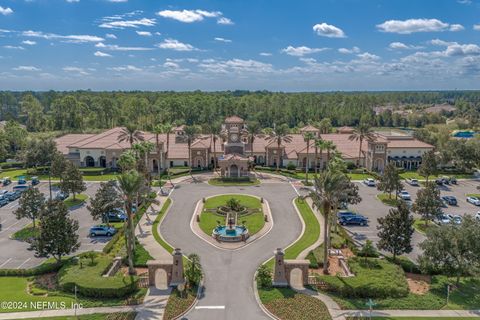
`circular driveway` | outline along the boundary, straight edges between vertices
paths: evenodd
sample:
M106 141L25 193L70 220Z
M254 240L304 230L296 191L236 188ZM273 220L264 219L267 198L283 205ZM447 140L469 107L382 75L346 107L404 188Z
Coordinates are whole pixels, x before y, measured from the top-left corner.
M292 203L296 195L292 186L285 182L265 183L258 186L240 187L225 187L211 186L205 183L178 184L171 196L173 203L168 213L160 227L161 234L172 246L181 248L184 254L196 253L200 256L205 275L203 293L194 309L183 318L186 319L269 319L258 305L255 299L253 287L253 276L258 266L273 255L273 250L280 247L284 248L297 239L301 232L301 223ZM264 237L239 250L234 251L218 249L196 236L190 229L190 222L198 200L204 197L230 193L243 193L262 197L269 201L274 223L272 230Z

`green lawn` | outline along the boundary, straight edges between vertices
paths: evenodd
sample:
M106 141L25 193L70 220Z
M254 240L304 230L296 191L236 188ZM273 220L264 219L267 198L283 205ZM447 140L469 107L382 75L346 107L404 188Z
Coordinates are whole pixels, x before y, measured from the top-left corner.
M214 228L218 225L217 221L220 221L220 225L224 225L226 217L215 212L209 211L218 207L226 205L227 201L232 198L239 200L241 205L251 210L248 214L243 215L239 215L237 223L240 225L244 222L248 229L250 236L260 231L263 227L265 223L264 216L260 199L251 196L243 195L222 195L207 199L204 205L204 210L200 216L200 221L199 225L202 231L208 235L211 235Z
M259 289L259 297L265 307L276 316L283 320L330 320L331 317L325 305L319 300L313 297L295 292L295 291L289 288L273 288L269 289Z
M36 319L47 320L134 320L136 316L136 312L129 312L127 313L119 313L103 314L95 313L97 314L80 315L76 317L74 316L68 316L50 317L34 318L22 319L25 320L32 320Z
M179 315L188 310L188 308L192 305L196 298L197 291L195 287L195 289L191 289L187 290L181 294L178 290L174 289L168 299L167 304L165 308L165 313L163 317L164 320L176 319Z
M473 177L472 174L461 174L445 172L444 173L440 173L436 175L429 176L429 180L435 179L443 176L454 177L458 179L470 179ZM410 179L425 180L425 177L421 176L415 171L405 171L407 172L400 173L400 177L404 179Z
M394 207L398 206L399 202L400 204L401 199L396 199L395 194L389 195L390 194L380 193L382 194L378 194L377 197L380 201L386 205Z
M152 231L153 235L156 240L166 251L170 253L173 252L174 248L172 247L167 243L162 238L159 233L159 224L171 204L171 199L167 198L156 218L152 226Z
M0 308L0 313L6 313L24 311L39 311L31 303L42 302L48 302L60 304L63 303L67 308L71 308L72 304L75 303L75 295L59 291L37 291L42 295L34 295L29 293L27 289L32 282L34 278L22 277L0 277L0 301L12 301L25 303L21 307L13 309L4 308ZM77 301L79 303L85 308L90 307L99 307L119 305L125 305L125 299L108 299L104 298L100 299L92 299L78 296ZM138 296L142 296L146 293L146 289L140 289L138 295Z
M224 180L220 178L213 178L208 181L208 184L216 186L251 186L258 185L260 184L260 180L256 179L250 180L241 180L237 181L231 180Z
M415 230L422 234L426 234L427 230L431 228L435 228L436 226L436 224L431 221L428 222L428 227L425 223L425 220L421 219L416 219L415 218L413 228L414 226Z
M470 197L475 197L480 198L480 193L471 193L473 194L468 194L465 196Z
M348 173L347 176L350 177L351 180L363 180L369 178L374 178L371 174L365 173Z
M13 183L20 176L24 176L28 180L30 180L31 176L37 176L41 180L45 180L45 181L49 179L48 175L42 174L37 174L31 175L27 174L27 169L15 169L13 170L4 170L0 172L0 178L9 177L11 178ZM91 174L96 172L94 171L83 175L83 179L86 181L101 181L116 180L117 174L116 172L101 174ZM59 180L59 177L51 177L51 180ZM98 169L97 167L92 169ZM81 169L84 170L86 169Z
M77 194L75 197L75 199L73 199L73 196L71 196L65 200L64 201L64 202L68 208L80 205L86 201L88 197L86 194Z
M13 239L21 241L25 241L29 239L34 238L38 235L38 221L36 227L37 228L33 228L33 224L31 223L26 226L23 228L15 232L11 237Z

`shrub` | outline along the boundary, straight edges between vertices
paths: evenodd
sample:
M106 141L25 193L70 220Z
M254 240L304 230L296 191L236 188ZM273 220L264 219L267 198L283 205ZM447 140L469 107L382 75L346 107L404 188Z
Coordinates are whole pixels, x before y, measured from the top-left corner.
M318 261L316 257L312 251L310 251L306 257L306 259L310 261L309 268L316 269L318 269L320 267Z
M291 170L292 171L296 169L296 167L294 163L290 161L289 163L288 161L287 167L286 165L287 170Z
M347 160L346 165L348 170L351 170L356 168L356 167L355 163L348 161Z
M357 256L368 258L366 257L377 258L379 257L379 254L377 250L374 246L371 240L367 240L365 244L362 247L357 253Z
M268 288L272 287L272 273L270 269L265 265L261 265L258 270L257 273L256 279L259 287L262 288Z
M418 265L409 259L410 258L399 256L401 257L396 257L396 258L395 262L391 256L387 256L386 259L390 262L394 263L398 265L406 272L418 274L422 273Z
M40 265L36 267L28 269L0 269L0 276L35 276L44 274L49 273L56 272L69 260L63 260L59 263L52 259L49 259Z

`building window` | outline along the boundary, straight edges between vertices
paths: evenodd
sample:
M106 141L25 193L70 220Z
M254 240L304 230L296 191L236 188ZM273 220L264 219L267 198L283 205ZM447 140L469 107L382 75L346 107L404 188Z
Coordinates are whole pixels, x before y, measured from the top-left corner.
M184 166L188 166L188 162L186 161L184 161Z

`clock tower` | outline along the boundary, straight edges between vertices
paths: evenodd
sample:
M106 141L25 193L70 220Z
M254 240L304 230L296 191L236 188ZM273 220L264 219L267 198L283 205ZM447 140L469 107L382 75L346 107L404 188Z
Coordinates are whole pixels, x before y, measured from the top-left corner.
M227 138L224 146L225 154L236 154L243 155L245 152L245 144L242 140L242 135L246 132L244 120L238 117L234 116L226 119L223 128L225 134Z
M222 178L236 179L239 178L245 179L245 178L249 179L249 164L250 158L245 155L245 143L242 138L246 131L247 133L244 120L237 116L232 116L227 118L222 126L222 130L223 136L227 138L224 144L224 154L218 158L218 162L220 169Z

